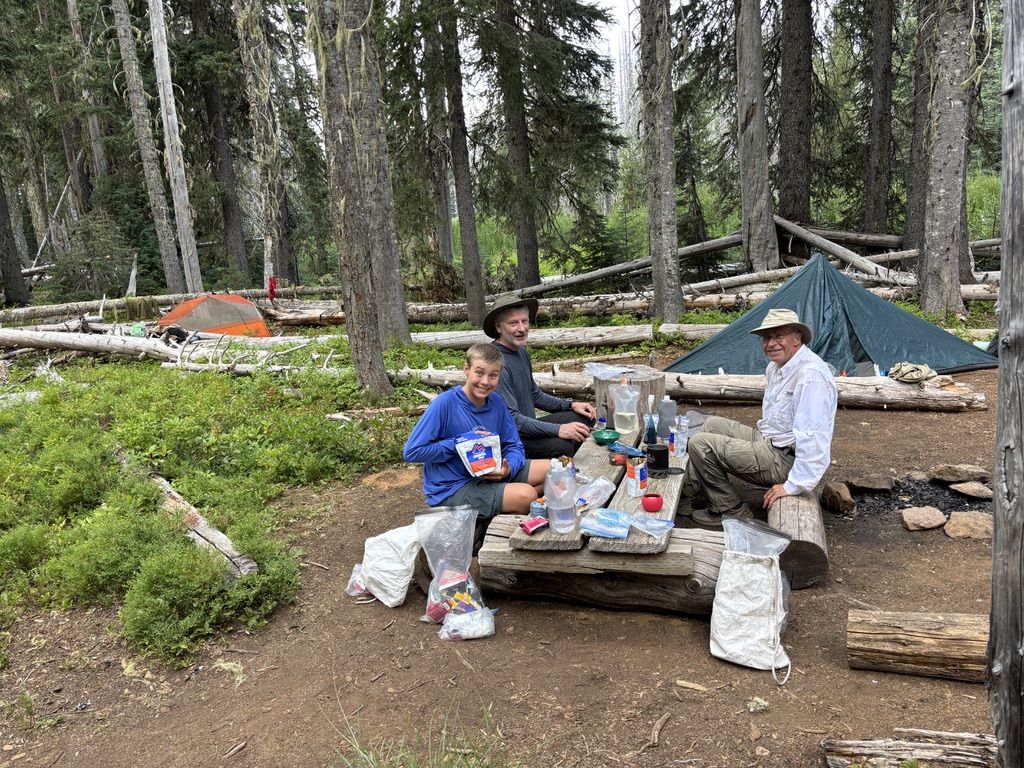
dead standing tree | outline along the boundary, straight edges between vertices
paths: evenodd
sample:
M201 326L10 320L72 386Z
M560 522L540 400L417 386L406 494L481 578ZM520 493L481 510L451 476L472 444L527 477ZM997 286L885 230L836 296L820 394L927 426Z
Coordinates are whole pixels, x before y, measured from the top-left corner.
M1024 117L1024 1L1006 0L1003 7L1004 39L1002 185L1001 216L1003 239L1001 319L999 337L999 392L994 477L994 525L992 591L988 653L989 662L990 709L999 750L997 763L1005 768L1024 764L1024 729L1021 692L1024 688L1024 660L1020 651L1024 636L1024 563L1021 556L1024 549L1024 456L1022 452L1024 413L1024 392L1020 375L1024 345L1024 239Z
M764 99L764 71L760 3L756 0L736 0L737 106L737 122L741 196L741 227L744 255L749 272L759 272L780 266L777 238L773 219L772 196L768 173L768 153Z
M641 20L641 83L643 103L645 169L647 177L648 227L654 285L654 306L656 316L667 322L676 322L685 309L680 279L679 262L675 255L677 244L677 227L675 169L674 91L672 85L673 54L669 0L642 0L639 5Z
M373 217L379 215L370 196L378 182L377 160L371 150L384 151L378 103L380 91L370 0L307 0L310 16L312 46L320 69L321 91L333 226L339 257L339 272L345 291L345 309L348 314L348 333L357 380L361 387L385 396L394 392L383 360L383 340L378 319L378 295L372 277L372 262L375 254Z
M111 0L125 81L125 97L128 102L132 118L135 140L140 152L140 159L167 287L171 294L183 293L186 287L182 269L180 265L159 162L159 157L153 136L151 120L136 50L135 34L126 0Z

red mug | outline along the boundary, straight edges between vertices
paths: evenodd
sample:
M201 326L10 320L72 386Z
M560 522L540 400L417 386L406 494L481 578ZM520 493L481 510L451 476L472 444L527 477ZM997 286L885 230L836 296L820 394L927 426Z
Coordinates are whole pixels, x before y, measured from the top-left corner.
M644 510L650 513L654 513L662 509L663 501L661 494L651 493L642 495L641 504Z

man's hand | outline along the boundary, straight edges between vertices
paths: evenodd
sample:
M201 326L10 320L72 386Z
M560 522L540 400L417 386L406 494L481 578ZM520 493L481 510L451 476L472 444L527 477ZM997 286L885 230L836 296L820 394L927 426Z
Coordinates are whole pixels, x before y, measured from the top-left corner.
M783 484L777 484L770 487L764 496L763 507L768 510L776 500L791 495L787 493Z
M501 482L511 478L511 470L507 460L502 459L501 467L495 471L481 476L485 480L495 482Z
M576 442L584 442L590 434L590 428L584 424L576 422L559 425L558 436L563 439L567 439Z
M590 404L586 402L579 401L571 403L571 410L591 420L596 420L597 416L596 409Z

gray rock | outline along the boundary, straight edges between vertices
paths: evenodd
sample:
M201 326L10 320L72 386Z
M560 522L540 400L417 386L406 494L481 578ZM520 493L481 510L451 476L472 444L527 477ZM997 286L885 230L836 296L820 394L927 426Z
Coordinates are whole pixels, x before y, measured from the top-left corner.
M993 497L993 490L986 485L980 482L974 481L958 483L950 484L950 489L969 497L984 500L991 500Z
M892 476L880 473L875 473L859 477L848 479L846 483L851 490L880 491L887 491L892 490L895 482Z
M928 530L941 527L946 523L946 515L935 507L929 506L907 508L900 511L904 525L909 531Z
M952 538L962 538L991 539L993 535L993 517L987 513L972 511L965 512L953 512L944 528L945 533Z
M981 466L964 464L954 465L945 464L936 466L930 469L928 473L932 480L944 483L959 483L973 481L985 483L991 481L991 472Z

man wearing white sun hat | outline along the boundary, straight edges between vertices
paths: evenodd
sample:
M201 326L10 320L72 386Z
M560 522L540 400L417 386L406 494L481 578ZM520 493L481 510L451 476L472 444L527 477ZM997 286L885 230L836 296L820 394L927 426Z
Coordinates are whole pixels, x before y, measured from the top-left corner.
M814 334L793 310L777 308L769 311L759 326L750 332L761 337L762 349L769 361L766 371L767 382L762 407L762 417L753 428L722 417L711 416L687 444L688 461L684 483L684 494L707 498L707 509L694 506L693 521L708 527L720 527L723 516L752 517L751 509L739 497L729 477L734 476L766 489L762 507L769 508L778 498L813 491L829 466L838 390L828 365L809 348Z

